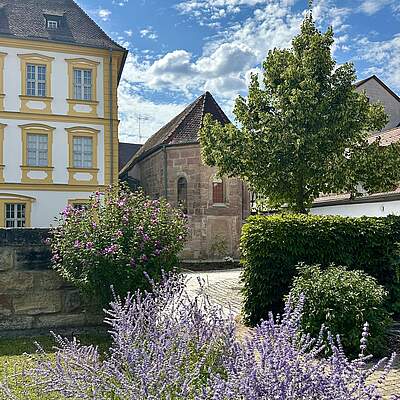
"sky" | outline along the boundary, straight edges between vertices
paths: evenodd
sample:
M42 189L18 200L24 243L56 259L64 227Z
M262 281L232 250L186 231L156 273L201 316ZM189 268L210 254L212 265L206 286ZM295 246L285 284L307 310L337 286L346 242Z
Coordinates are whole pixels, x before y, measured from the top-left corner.
M231 118L234 101L238 94L245 95L251 73L262 73L262 64L269 50L276 48L290 47L291 40L298 32L307 6L307 0L95 0L78 0L79 4L102 28L109 36L129 50L129 54L119 87L120 140L125 142L142 143L206 90L210 91L227 115ZM328 26L333 26L335 37L333 55L338 64L350 61L354 62L359 80L376 73L395 92L400 93L400 0L315 0L313 14L320 29L325 31Z

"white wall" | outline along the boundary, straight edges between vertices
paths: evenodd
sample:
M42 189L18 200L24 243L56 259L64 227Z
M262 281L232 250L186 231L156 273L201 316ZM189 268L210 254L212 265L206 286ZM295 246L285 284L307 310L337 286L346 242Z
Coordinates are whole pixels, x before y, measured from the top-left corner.
M400 215L400 199L395 201L370 203L338 205L333 206L317 207L311 209L311 214L318 215L337 215L355 217L367 216L380 217L384 217L390 215Z
M68 107L66 100L69 96L68 91L68 65L65 59L76 58L83 58L99 62L97 73L97 85L98 117L104 117L104 96L103 73L103 58L84 55L32 50L28 50L3 46L0 46L0 52L7 53L4 64L4 92L6 95L4 104L7 111L19 112L20 108L21 83L21 76L20 59L17 54L28 54L35 53L46 56L53 57L51 80L51 96L53 97L52 106L52 114L67 115Z
M68 200L84 199L88 199L93 192L67 192L45 191L31 191L13 190L12 194L22 195L31 197L35 199L31 207L31 223L32 227L41 228L47 228L56 225L56 221L55 220L59 215L68 205ZM13 196L8 196L11 192L8 190L0 190L0 198L9 198ZM7 196L1 196L2 193L6 193Z
M396 127L400 122L400 103L385 89L374 79L371 79L359 86L356 90L359 92L365 91L368 98L370 99L371 103L375 103L380 102L384 105L385 110L389 117L389 121L385 128L386 129L390 129Z
M64 184L68 184L68 172L67 168L69 164L68 158L69 154L68 139L68 132L64 129L80 125L79 123L43 122L25 120L3 119L0 121L7 125L4 130L4 140L3 151L5 168L4 173L5 182L10 183L19 183L21 179L22 151L22 137L20 125L31 123L43 123L52 127L56 128L53 133L53 183ZM98 179L100 185L104 184L104 127L101 125L85 125L83 126L99 130L97 156L99 172Z

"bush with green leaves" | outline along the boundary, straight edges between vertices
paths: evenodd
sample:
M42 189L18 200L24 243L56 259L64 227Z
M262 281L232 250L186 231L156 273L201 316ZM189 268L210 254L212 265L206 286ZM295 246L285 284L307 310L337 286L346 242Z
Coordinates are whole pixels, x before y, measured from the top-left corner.
M320 264L323 269L331 264L347 266L351 270L361 270L374 277L388 292L385 308L396 317L400 317L400 262L397 245L400 241L400 216L392 216L384 218L365 217L359 218L290 214L281 214L270 216L254 216L249 218L243 229L241 240L241 251L244 270L242 277L244 284L244 312L247 323L253 325L268 317L268 311L281 312L283 308L283 299L288 293L293 278L297 273L296 266L302 262L308 265Z
M58 226L52 229L50 242L54 267L67 281L79 288L86 298L102 306L106 306L113 298L111 288L119 295L124 296L130 291L151 289L145 273L156 281L161 278L162 271L168 272L179 267L178 254L183 248L187 230L186 220L181 211L174 209L164 200L151 200L140 191L132 193L125 185L109 187L104 194L96 192L91 199L87 207L79 209L68 206L61 215Z
M303 295L305 299L304 312L302 318L302 326L304 331L317 336L323 324L335 336L340 334L340 339L346 353L354 356L358 355L360 343L359 333L366 321L369 325L368 350L375 355L381 355L385 353L387 342L386 332L391 319L384 307L384 303L387 293L382 286L378 284L376 280L362 271L357 270L349 271L346 267L336 266L331 266L324 270L317 266L300 265L298 269L299 275L294 278L292 287L290 291L290 298L296 301Z

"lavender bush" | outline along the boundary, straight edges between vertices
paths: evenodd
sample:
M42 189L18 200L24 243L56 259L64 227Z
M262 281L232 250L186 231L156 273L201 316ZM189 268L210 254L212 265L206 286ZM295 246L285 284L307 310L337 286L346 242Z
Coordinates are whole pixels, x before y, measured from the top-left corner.
M112 299L111 284L119 295L125 296L127 292L138 289L149 289L149 284L144 275L144 271L156 280L161 278L161 270L170 271L178 266L178 253L183 249L186 233L186 221L181 211L174 209L164 200L151 200L140 191L133 193L124 185L109 187L103 195L97 192L91 199L88 207L81 209L67 207L62 214L58 225L52 230L50 242L53 255L54 268L67 280L79 288L86 297L97 300L105 308Z
M283 315L274 319L272 315L252 331L244 341L238 341L235 332L235 324L231 315L226 316L220 308L210 304L204 293L194 298L186 293L183 277L172 276L155 286L153 293L130 295L124 300L116 299L108 312L107 322L110 326L113 342L108 356L103 360L96 348L82 346L75 340L69 341L56 335L58 346L55 362L49 361L45 353L40 350L36 367L31 372L36 383L46 391L66 398L98 400L165 400L191 399L196 400L250 400L255 399L316 400L383 399L379 389L383 383L394 358L383 360L371 368L366 368L366 363L369 358L364 356L368 332L366 324L361 341L361 354L357 360L349 361L344 354L340 344L330 336L331 356L327 359L319 357L324 348L323 342L324 328L317 340L302 335L300 325L302 315L303 297L295 307L288 301ZM367 379L380 367L386 365L375 384L367 383Z

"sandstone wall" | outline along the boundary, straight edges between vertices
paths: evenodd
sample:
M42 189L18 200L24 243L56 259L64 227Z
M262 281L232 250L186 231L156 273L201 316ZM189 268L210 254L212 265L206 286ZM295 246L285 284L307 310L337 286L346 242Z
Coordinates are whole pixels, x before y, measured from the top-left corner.
M44 229L0 229L0 334L5 331L37 329L47 329L63 327L83 327L97 325L101 322L101 317L84 312L78 291L62 280L56 272L51 269L49 248L44 244L44 240L48 235L48 231Z
M249 214L249 204L248 191L243 182L237 179L224 178L225 204L213 204L212 197L212 181L217 169L204 165L201 160L199 144L188 144L167 147L167 162L168 200L172 205L177 206L177 185L179 178L185 177L188 185L187 196L187 203L189 226L189 237L181 257L185 260L220 260L228 256L237 259L239 255L239 243L242 225L244 220ZM151 196L164 195L164 153L160 151L140 162L141 176L141 182L147 194Z

